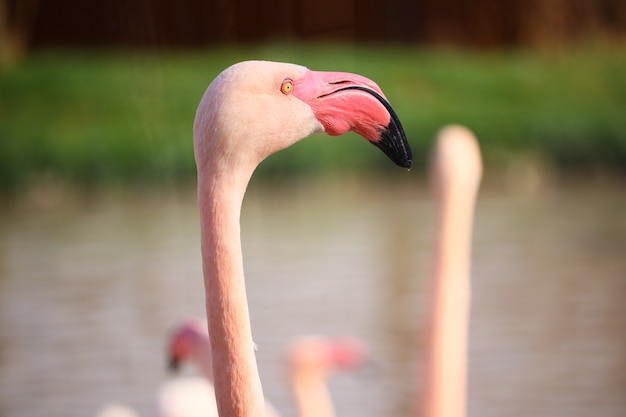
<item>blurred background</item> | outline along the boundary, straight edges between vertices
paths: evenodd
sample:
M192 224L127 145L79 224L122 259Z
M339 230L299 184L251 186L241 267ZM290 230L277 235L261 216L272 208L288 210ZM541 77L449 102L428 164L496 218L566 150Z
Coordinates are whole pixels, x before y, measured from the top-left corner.
M356 135L307 139L261 163L250 185L242 213L242 236L251 316L265 394L285 416L295 416L284 366L284 350L291 337L308 333L357 335L369 343L376 368L355 375L341 376L330 382L339 416L408 416L422 387L418 381L429 273L433 256L435 207L426 176L433 135L446 123L461 123L474 130L480 142L486 167L476 209L473 257L473 306L470 329L469 416L626 416L626 96L626 3L621 0L369 0L266 1L218 0L181 2L162 0L87 2L75 0L0 0L0 416L95 416L102 405L116 400L146 413L160 383L168 378L165 368L165 339L172 324L189 315L204 315L191 128L199 100L212 79L229 64L250 58L295 62L313 69L357 72L378 82L403 122L416 162L410 173L399 169Z

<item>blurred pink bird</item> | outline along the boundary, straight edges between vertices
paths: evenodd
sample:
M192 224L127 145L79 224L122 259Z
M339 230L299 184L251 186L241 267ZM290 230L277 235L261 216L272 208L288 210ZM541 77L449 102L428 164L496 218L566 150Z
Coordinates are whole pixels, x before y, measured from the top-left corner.
M304 336L295 339L291 342L288 352L289 369L292 391L298 412L298 417L335 417L334 409L326 380L338 371L345 371L354 369L363 365L368 357L366 345L360 340L352 337L332 338L320 336Z
M191 318L176 326L169 337L167 350L170 370L176 370L182 361L188 361L194 363L199 369L201 376L182 376L170 379L161 385L147 414L148 417L218 417L217 408L212 380L212 367L209 341L207 331L206 321L195 318ZM109 404L98 413L98 417L139 417L135 411L122 404ZM265 415L269 417L278 417L270 410Z
M198 176L198 201L200 213L201 244L208 324L213 356L216 400L221 417L245 417L262 415L264 408L263 394L255 358L246 296L240 237L240 212L246 188L254 170L267 157L314 133L339 135L352 130L379 148L397 164L407 168L411 166L411 152L400 122L378 86L372 81L356 74L329 72L316 72L294 64L259 61L245 61L227 68L212 81L199 104L194 124L194 151Z
M350 337L333 338L320 336L302 336L293 340L287 350L287 357L291 386L299 417L334 417L334 411L326 380L336 372L354 369L364 364L368 356L365 344L358 339ZM179 323L172 335L169 346L170 365L175 371L184 361L196 364L207 379L212 381L210 342L205 321L198 318L191 318ZM198 404L195 406L205 411L209 406L216 407L212 385L208 383L209 391L194 389L185 394L182 390L176 392L177 396L171 395L163 397L170 403L162 403L160 409L176 410L189 408L188 404ZM279 416L275 409L266 401L265 416ZM211 403L207 406L201 405L207 401ZM208 415L216 415L216 409ZM173 416L174 412L166 415Z

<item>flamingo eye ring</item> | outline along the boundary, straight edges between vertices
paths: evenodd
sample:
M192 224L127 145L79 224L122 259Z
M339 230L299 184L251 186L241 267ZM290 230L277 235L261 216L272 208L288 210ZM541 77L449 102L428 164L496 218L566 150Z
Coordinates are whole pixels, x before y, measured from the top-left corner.
M291 79L287 78L282 82L280 90L283 94L288 95L292 93L293 89L293 82Z

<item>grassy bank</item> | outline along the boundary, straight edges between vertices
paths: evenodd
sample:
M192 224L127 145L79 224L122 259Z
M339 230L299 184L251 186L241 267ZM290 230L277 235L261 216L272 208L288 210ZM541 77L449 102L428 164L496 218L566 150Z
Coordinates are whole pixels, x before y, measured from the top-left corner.
M475 53L418 50L402 48L304 47L293 45L195 52L125 53L36 53L14 68L0 71L0 188L5 191L18 189L38 177L47 176L85 186L115 183L159 183L184 182L195 177L191 132L196 107L209 81L226 66L243 59L267 59L297 62L312 68L358 72L379 82L405 126L418 166L424 163L434 132L445 123L465 123L479 135L488 165L506 164L510 155L525 152L544 156L558 168L582 170L599 166L626 172L626 49L605 46L543 52ZM321 170L395 169L380 153L354 136L335 138L321 137L303 142L267 160L261 167L258 176L304 175Z

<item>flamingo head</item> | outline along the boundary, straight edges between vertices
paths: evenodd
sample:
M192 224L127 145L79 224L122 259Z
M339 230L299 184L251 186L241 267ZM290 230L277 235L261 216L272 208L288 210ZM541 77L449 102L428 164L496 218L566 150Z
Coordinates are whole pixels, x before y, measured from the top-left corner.
M172 332L170 337L168 349L169 367L170 371L176 371L180 368L181 364L193 356L197 354L197 350L203 348L208 342L208 336L206 322L198 318L189 318L176 326Z
M318 336L305 336L294 339L290 345L288 353L289 363L293 372L313 372L319 374L330 374L339 371L344 371L354 369L364 365L367 360L368 354L367 347L363 341L353 337L345 337L333 338Z
M221 160L229 160L246 157L251 164L257 164L271 154L285 148L306 137L316 133L326 133L335 137L352 130L380 149L397 165L410 168L412 160L411 151L400 121L379 87L366 77L350 73L313 71L299 65L264 61L245 61L233 65L225 70L210 84L199 106L194 125L194 145L198 166L218 155Z

